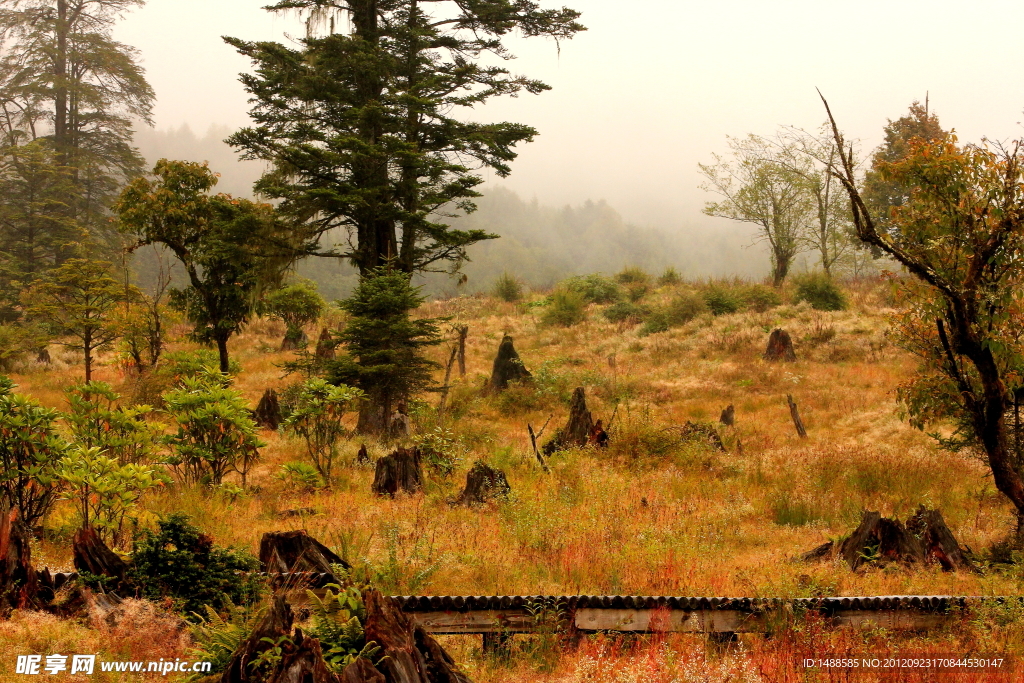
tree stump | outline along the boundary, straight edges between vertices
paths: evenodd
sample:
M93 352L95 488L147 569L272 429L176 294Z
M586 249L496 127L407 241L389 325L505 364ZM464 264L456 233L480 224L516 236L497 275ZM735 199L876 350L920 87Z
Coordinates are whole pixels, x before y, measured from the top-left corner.
M976 567L959 544L945 523L940 512L921 507L904 524L897 520L882 517L878 512L864 511L859 526L838 546L830 541L802 555L800 559L809 562L827 561L839 555L853 572L870 562L882 565L896 563L908 566L936 561L945 571L978 571Z
M788 362L796 362L796 356L791 337L785 330L778 328L771 333L766 350L764 354L764 359L773 362L779 361Z
M357 453L356 460L357 464L366 464L370 462L370 457L367 449L365 444L361 444L359 449Z
M501 341L493 366L492 374L486 388L486 393L498 393L507 388L510 381L525 381L531 379L531 374L525 367L514 347L512 337L506 334Z
M511 488L504 473L500 470L493 468L481 461L477 461L467 474L467 479L465 488L456 501L457 504L463 505L482 504L494 498L506 496L511 492Z
M39 587L38 576L31 564L30 531L21 520L16 508L0 515L0 612L6 612L11 609L22 609L39 607Z
M682 441L690 443L697 443L701 442L714 449L725 453L726 449L717 428L712 423L697 421L687 421L680 427L676 428Z
M278 395L274 389L268 388L264 393L259 402L254 413L255 420L259 426L273 430L277 430L281 421L281 410Z
M77 571L116 579L112 588L126 587L128 573L131 565L115 553L105 544L94 529L90 528L78 529L73 538L73 564Z
M52 361L48 348L44 346L40 348L37 352L37 363L49 365Z
M351 566L328 548L301 530L265 533L261 538L258 557L263 570L270 573L308 572L334 574L331 564L340 565L347 569Z
M287 602L283 593L279 593L274 596L271 606L250 634L233 654L226 669L221 678L221 683L248 683L255 680L250 665L263 652L270 648L272 643L277 643L281 636L290 636L294 618L291 608ZM265 642L264 638L269 639L271 643Z
M571 402L569 416L565 427L558 429L553 437L543 448L544 453L549 456L556 451L572 448L581 448L587 446L593 425L592 416L586 405L585 394L583 387L578 387L574 390Z
M735 414L734 405L730 404L721 412L720 419L720 423L727 426L734 426L735 420Z
M319 360L333 360L335 357L335 343L327 327L321 329L315 351L315 357Z
M419 491L422 487L423 478L420 452L418 448L407 449L399 448L391 454L381 458L377 461L374 480L372 484L372 492L379 496L392 496L401 491L412 493Z
M308 337L304 330L300 329L296 329L287 331L282 340L280 351L294 351L306 346L308 343Z
M366 641L373 641L383 648L381 654L385 656L378 668L387 681L398 683L471 683L469 679L458 671L450 657L432 636L416 625L412 617L402 612L393 599L385 596L375 589L369 589L362 594L366 613L365 635Z

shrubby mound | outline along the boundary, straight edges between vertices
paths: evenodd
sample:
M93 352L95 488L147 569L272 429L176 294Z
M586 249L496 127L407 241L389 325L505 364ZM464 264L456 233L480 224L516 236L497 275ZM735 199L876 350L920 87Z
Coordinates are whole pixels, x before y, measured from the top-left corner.
M830 311L836 311L845 310L848 305L845 295L835 282L824 273L817 272L795 277L793 281L796 287L796 292L794 296L794 302L807 301L815 310Z
M559 283L557 290L573 292L577 294L587 303L607 304L619 301L622 297L622 292L619 286L614 280L599 274L592 274L584 276L574 276Z
M582 322L585 318L585 299L579 292L569 289L559 289L552 294L550 303L545 309L541 319L542 323L549 326L570 327Z

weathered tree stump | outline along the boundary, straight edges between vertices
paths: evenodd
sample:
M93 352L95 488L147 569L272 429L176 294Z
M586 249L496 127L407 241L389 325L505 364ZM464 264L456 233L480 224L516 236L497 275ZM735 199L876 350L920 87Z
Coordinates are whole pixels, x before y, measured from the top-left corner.
M365 639L381 645L384 658L377 668L383 673L386 681L398 683L470 683L470 679L456 669L453 661L435 639L415 624L414 620L400 609L394 600L373 589L369 589L362 594L366 613Z
M370 462L370 457L367 448L365 444L361 444L359 449L357 453L356 460L357 464L365 464Z
M838 556L854 571L868 563L913 565L936 562L946 571L964 570L977 571L976 567L958 543L937 510L927 510L922 506L905 524L896 519L883 518L878 512L864 511L859 526L838 546L830 541L802 555L800 559L809 562L826 561Z
M131 567L129 563L124 560L110 549L92 527L77 530L73 538L73 564L77 571L115 579L112 589L126 587L128 573Z
M791 417L793 421L796 430L800 438L807 438L807 433L799 413L797 405L792 398L792 396L787 394L787 401Z
M335 357L335 343L327 327L321 329L315 351L315 358L322 360L333 360Z
M48 348L44 346L38 349L36 359L37 363L49 365L52 361Z
M512 336L504 335L499 347L497 355L494 361L491 377L486 388L486 393L498 393L507 388L509 382L530 380L531 374L525 367L514 347Z
M19 516L17 509L12 509L0 515L0 612L6 612L11 609L20 609L39 607L39 586L38 575L31 565L30 532Z
M419 491L422 487L423 477L422 473L421 456L418 448L399 448L391 454L381 458L377 461L374 480L372 484L372 492L379 496L392 496L401 491L412 493Z
M265 651L271 647L271 643L277 643L281 636L291 636L294 617L290 606L287 602L283 593L278 593L274 597L270 607L251 633L242 643L232 656L226 669L221 678L221 683L249 683L255 680L251 664ZM331 679L325 679L323 683L327 683Z
M468 325L460 325L457 329L458 336L457 357L460 377L465 377L466 371L466 342L469 329Z
M493 468L481 461L477 461L467 474L467 479L465 488L455 502L462 505L483 504L489 500L507 495L511 492L511 488L504 473L500 470Z
M333 575L332 564L349 568L349 564L325 546L300 529L286 532L271 532L263 534L260 543L258 558L264 571L271 573L305 572L324 573Z
M254 412L254 418L259 426L273 430L277 430L281 422L281 409L278 395L274 389L268 387L262 396Z
M730 403L721 413L719 422L727 426L734 426L735 420L735 412L734 405Z
M571 402L569 416L565 427L558 429L553 437L543 448L544 453L549 456L556 451L572 448L582 448L588 444L593 424L592 416L586 405L585 394L583 387L578 387L574 390Z
M771 333L764 356L765 360L774 362L778 361L791 362L796 362L796 356L791 337L785 330L778 328Z

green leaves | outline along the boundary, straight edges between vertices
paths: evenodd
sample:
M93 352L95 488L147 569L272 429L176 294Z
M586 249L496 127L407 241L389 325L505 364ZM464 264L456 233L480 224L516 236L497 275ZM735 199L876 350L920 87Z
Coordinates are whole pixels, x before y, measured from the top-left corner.
M322 378L314 378L303 382L295 407L283 424L284 428L294 433L306 442L309 457L324 483L329 486L333 462L337 453L337 443L346 431L342 423L343 416L352 409L355 403L365 398L364 391L344 385L332 385Z

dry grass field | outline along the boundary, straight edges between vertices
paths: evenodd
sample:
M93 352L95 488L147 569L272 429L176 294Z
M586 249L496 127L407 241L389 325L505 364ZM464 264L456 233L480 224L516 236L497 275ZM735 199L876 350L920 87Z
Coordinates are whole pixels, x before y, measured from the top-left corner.
M914 374L915 360L893 346L886 330L892 295L883 281L851 283L849 310L829 313L787 303L762 313L706 314L666 332L640 337L637 326L609 322L590 304L585 321L568 329L541 325L539 308L481 296L429 302L417 314L446 317L469 326L466 377L455 377L444 425L437 425L435 394L412 406L414 437L443 428L461 462L451 478L431 475L422 494L380 500L370 494L373 468L353 464L361 437L344 442L343 463L330 490L304 493L275 476L283 463L305 459L303 443L285 434L265 432L261 461L248 478L253 490L235 496L178 489L153 494L144 503L153 514L183 510L219 543L255 549L263 532L302 527L374 577L384 592L443 594L670 594L695 596L1020 595L1024 570L990 570L975 574L889 567L852 573L844 564L802 564L792 558L855 527L864 508L905 518L920 504L939 509L962 543L980 553L1008 533L1013 516L980 463L966 455L949 455L899 417L894 390ZM560 681L617 682L833 680L803 677L797 659L814 652L1021 652L1024 648L1022 616L995 609L964 615L946 630L925 635L827 630L812 622L792 624L771 638L744 636L734 648L717 648L696 637L587 639L577 648L560 648L555 636L517 637L507 659L482 654L478 637L449 637L443 640L474 681ZM13 654L30 651L99 650L138 659L185 656L188 634L176 634L166 617L140 604L126 626L66 622L26 612L0 625L0 680L12 680ZM545 440L566 417L568 395L582 385L595 418L614 419L610 447L558 453L544 474L530 449L527 423L537 429L551 416ZM261 319L230 344L242 368L235 385L254 404L267 387L282 390L297 378L284 376L281 366L292 354L277 352L284 326ZM63 389L81 378L74 355L57 353L53 366L25 365L12 375L20 390L53 407L64 408ZM478 458L505 471L514 492L508 500L478 508L452 506L469 468ZM494 397L481 394L502 334L510 334L535 383ZM67 568L74 513L63 503L48 519L49 532L33 549L35 564ZM736 427L723 429L725 453L699 443L682 443L672 428L691 420L717 422L721 409L735 405ZM794 338L798 362L770 364L761 359L769 331L783 326ZM128 396L139 390L109 362L96 373ZM796 436L785 396L798 402L809 438ZM654 304L672 297L675 287L661 287L646 296ZM381 456L392 446L367 441L371 456ZM444 363L451 347L439 346L430 355ZM310 507L315 514L289 517L282 512ZM985 680L962 673L941 680Z

